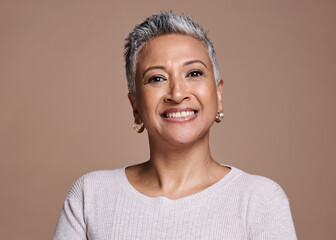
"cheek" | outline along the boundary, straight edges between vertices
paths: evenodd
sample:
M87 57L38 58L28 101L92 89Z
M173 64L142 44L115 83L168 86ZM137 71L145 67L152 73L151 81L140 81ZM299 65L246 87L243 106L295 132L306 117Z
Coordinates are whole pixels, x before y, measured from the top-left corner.
M218 103L216 87L214 84L206 84L197 89L197 95L198 95L201 102L205 105L207 109L214 109L217 111Z
M149 118L146 116L150 115L148 116L155 114L157 108L161 100L160 96L154 91L142 91L139 101L140 103L139 109L140 115L144 118Z

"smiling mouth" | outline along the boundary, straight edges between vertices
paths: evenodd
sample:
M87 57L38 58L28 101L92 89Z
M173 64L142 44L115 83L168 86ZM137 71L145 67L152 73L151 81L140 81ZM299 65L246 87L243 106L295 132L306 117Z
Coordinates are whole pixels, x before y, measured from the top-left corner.
M198 112L195 110L191 110L189 111L185 111L175 112L163 113L161 116L165 118L171 118L169 119L176 118L184 118L192 116L196 114Z

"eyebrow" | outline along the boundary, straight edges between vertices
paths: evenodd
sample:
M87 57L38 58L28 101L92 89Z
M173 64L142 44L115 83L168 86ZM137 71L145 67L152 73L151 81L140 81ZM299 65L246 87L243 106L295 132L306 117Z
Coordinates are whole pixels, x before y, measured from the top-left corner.
M186 62L183 64L184 66L189 65L195 63L200 63L206 67L207 68L206 64L204 63L200 60L194 59L196 60L191 60Z
M158 69L163 69L164 71L165 67L163 66L153 66L148 68L144 71L143 76L144 77L147 72L151 70Z
M206 67L207 68L206 64L204 63L200 60L194 59L196 60L191 60L184 63L183 62L183 66L189 65L195 63L200 63ZM166 68L163 66L153 66L148 68L144 71L143 76L144 77L147 72L155 69L160 69L164 70Z

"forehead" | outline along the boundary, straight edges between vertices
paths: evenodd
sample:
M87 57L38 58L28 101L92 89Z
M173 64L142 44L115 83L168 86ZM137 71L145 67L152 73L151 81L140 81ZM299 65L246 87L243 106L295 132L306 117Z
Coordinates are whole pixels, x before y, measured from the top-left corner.
M166 35L163 35L155 38L150 41L143 47L139 53L136 66L136 71L141 71L141 69L154 65L158 64L160 65L173 64L173 63L177 64L181 62L198 59L210 65L209 67L212 68L212 67L208 52L204 43L191 36L179 34L170 34Z

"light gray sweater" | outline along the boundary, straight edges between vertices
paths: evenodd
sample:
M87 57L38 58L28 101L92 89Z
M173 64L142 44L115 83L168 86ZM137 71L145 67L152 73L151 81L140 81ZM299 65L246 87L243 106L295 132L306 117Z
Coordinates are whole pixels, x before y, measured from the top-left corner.
M144 195L136 190L129 182L125 174L125 168L113 170L97 171L86 174L76 181L66 198L58 220L53 240L124 240L153 239L157 240L166 239L192 239L251 240L289 240L296 239L295 232L288 200L283 190L278 184L267 178L248 174L231 166L231 171L223 178L215 184L200 192L177 200L171 200L165 197L152 198Z

